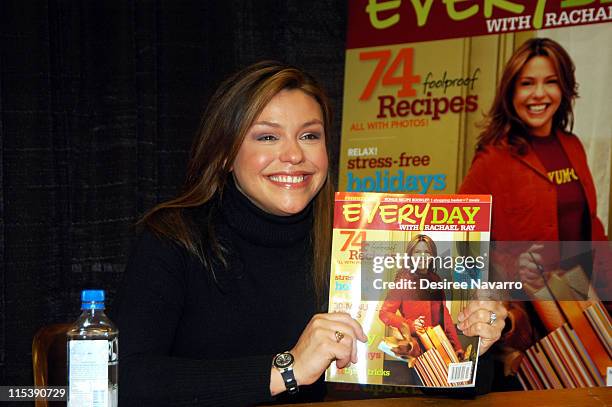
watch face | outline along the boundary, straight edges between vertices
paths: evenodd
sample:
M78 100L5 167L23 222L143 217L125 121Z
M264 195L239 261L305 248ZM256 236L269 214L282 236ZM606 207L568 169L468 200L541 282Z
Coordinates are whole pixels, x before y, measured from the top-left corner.
M274 365L278 368L285 368L293 364L294 359L293 356L289 353L285 352L285 353L278 354L275 358L274 363Z

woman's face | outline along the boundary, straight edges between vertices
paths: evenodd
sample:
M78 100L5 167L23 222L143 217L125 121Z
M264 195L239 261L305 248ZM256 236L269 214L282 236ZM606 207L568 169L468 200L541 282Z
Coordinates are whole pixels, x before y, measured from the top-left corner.
M561 102L562 96L558 76L549 57L541 56L534 56L524 65L517 78L514 90L513 105L518 116L526 125L534 136L545 137L551 135L553 117Z
M320 106L316 100L300 90L283 90L273 97L248 131L238 153L232 168L239 189L257 206L268 213L285 216L298 213L303 210L316 195L326 180L328 164L322 113Z
M419 241L415 246L412 252L413 261L417 261L417 271L422 274L426 274L428 270L428 259L433 255L428 245L425 241Z

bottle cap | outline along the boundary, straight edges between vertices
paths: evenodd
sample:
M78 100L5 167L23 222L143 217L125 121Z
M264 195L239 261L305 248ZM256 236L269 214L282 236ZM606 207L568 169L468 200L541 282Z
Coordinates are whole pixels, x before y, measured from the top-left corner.
M105 294L104 290L82 290L81 297L82 305L81 309L104 309Z

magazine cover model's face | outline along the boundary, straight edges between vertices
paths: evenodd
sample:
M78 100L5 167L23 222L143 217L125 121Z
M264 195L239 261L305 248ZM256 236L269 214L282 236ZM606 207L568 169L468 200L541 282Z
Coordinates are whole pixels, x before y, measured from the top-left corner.
M421 274L427 274L428 270L428 263L429 259L432 255L432 251L430 249L428 245L425 241L419 241L414 247L411 255L414 260L412 261L417 261L417 271Z
M531 131L531 135L543 137L550 135L552 127L553 117L559 107L562 97L558 76L550 59L544 56L534 56L523 67L516 80L514 90L513 105L518 116L527 126Z
M316 195L324 183L327 175L328 163L322 114L320 106L316 100L300 90L283 90L273 97L263 110L247 133L233 164L233 171L238 187L253 203L266 212L277 215L290 215L302 211Z

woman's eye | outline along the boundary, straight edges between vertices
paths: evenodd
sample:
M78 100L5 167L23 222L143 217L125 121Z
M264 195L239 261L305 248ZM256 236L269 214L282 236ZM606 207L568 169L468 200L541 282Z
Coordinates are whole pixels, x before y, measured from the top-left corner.
M321 138L321 137L319 134L315 133L307 133L303 135L302 136L301 138L305 140L317 140Z
M259 141L272 141L277 140L277 137L273 135L269 134L265 134L265 135L258 136L257 139Z

